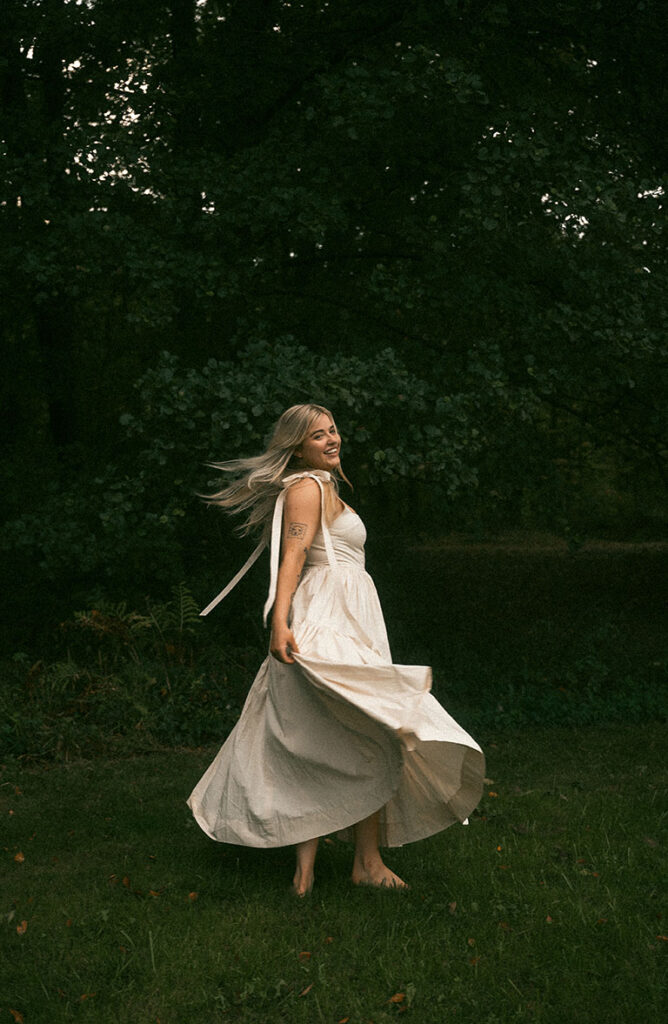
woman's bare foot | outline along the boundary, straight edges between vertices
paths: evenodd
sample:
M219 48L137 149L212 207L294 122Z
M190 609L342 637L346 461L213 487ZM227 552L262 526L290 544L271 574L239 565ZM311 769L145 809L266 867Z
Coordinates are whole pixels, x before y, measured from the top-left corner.
M355 885L364 885L382 888L407 889L408 885L398 876L385 865L379 856L366 862L356 858L353 865L352 880Z
M307 873L302 873L298 867L293 878L292 891L294 895L301 898L310 894L312 890L314 882L314 876L313 872Z
M318 837L296 844L296 864L292 887L293 893L300 898L304 897L310 893L313 887L314 877L314 867L319 841Z

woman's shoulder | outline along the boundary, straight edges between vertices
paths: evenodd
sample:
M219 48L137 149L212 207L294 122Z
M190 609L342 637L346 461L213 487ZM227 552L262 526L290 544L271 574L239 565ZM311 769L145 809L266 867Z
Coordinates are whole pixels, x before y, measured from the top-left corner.
M338 491L334 480L329 472L322 470L310 470L293 474L282 481L283 485L286 490L286 508L291 515L314 516L319 516L323 501L328 522L332 519Z
M319 511L321 503L321 493L319 484L311 475L300 474L298 479L290 479L282 481L286 492L285 500L287 509L294 510L298 508L308 510Z
M291 474L283 478L282 482L282 487L293 493L303 491L307 492L320 493L322 484L327 488L335 488L334 482L330 473L323 470L306 470Z

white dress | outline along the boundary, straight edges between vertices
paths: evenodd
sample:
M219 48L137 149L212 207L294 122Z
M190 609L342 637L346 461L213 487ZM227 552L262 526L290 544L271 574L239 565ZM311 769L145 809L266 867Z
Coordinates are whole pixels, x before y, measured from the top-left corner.
M330 479L326 471L312 471L285 478L284 488L304 476L311 476L320 486L323 507L322 524L309 551L305 568L292 602L291 625L299 650L294 664L284 664L269 655L260 667L238 722L187 801L205 834L218 841L257 847L278 847L329 834L352 840L354 824L381 808L379 835L381 846L398 846L429 836L458 821L463 823L481 798L485 760L479 747L430 694L431 672L429 667L392 664L384 621L376 590L364 566L365 527L357 514L347 507L327 528L324 519L324 480ZM275 595L285 488L278 498L272 531L271 584L265 615Z

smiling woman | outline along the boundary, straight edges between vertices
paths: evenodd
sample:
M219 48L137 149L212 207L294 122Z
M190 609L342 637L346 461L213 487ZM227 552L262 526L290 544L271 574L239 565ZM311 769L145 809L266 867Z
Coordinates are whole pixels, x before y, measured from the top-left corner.
M340 456L341 438L333 421L328 413L322 413L314 422L311 430L294 454L296 458L312 468L330 470L340 467Z
M218 841L258 847L296 845L295 895L303 896L311 890L319 837L331 833L355 843L352 877L354 884L404 888L406 883L384 864L378 846L398 846L427 836L465 819L480 799L485 763L479 747L431 696L431 670L426 666L393 665L377 592L364 566L365 528L359 516L338 497L338 478L346 479L340 463L341 440L331 412L319 405L302 405L290 407L278 421L267 449L261 456L218 465L238 478L209 500L231 511L247 511L245 530L263 526L264 538L245 567L203 613L207 613L233 586L268 541L270 548L270 585L264 617L272 610L270 653L261 666L236 726L188 800L201 829Z

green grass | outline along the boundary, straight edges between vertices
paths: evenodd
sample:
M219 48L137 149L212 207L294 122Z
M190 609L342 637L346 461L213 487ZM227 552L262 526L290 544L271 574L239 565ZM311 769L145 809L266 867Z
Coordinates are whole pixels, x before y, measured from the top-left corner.
M293 863L291 850L257 851L214 844L191 822L184 800L213 751L175 751L113 761L100 760L29 769L7 764L0 780L0 819L3 823L0 936L0 1024L21 1014L26 1024L53 1024L71 1020L140 1024L209 1024L228 1021L375 1024L402 1018L424 1024L534 1022L629 1022L666 1019L666 767L664 726L643 726L540 731L484 736L490 780L479 810L468 828L455 827L432 839L388 853L387 861L413 885L409 894L358 890L349 885L350 848L337 842L322 845L313 897L300 903L287 893Z

